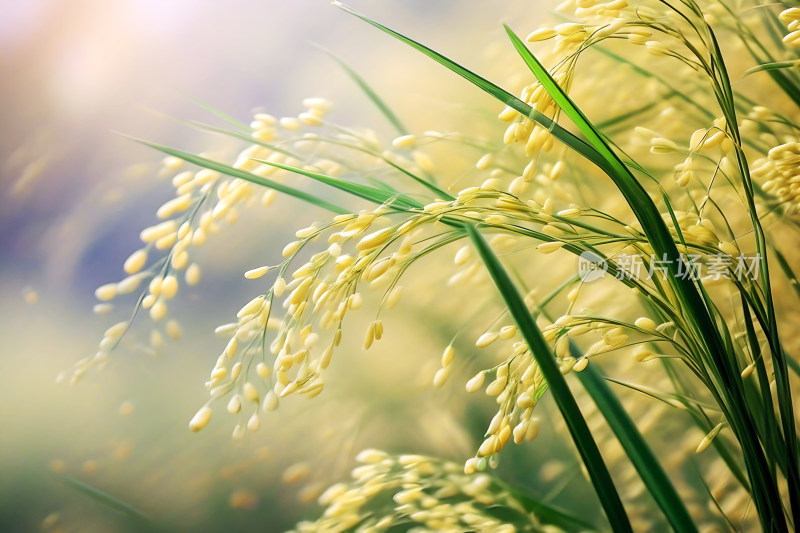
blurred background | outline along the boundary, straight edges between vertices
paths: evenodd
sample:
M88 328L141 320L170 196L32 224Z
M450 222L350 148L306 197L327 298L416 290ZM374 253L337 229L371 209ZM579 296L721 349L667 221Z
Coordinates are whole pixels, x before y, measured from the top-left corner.
M148 337L147 326L135 331L103 371L92 371L78 386L55 385L56 374L95 352L103 331L112 323L127 318L134 301L120 303L111 317L93 315L94 287L122 278L122 261L139 246L139 230L155 221L154 210L171 195L169 184L158 176L161 156L116 132L194 151L224 149L226 141L186 125L182 120L215 121L199 101L247 123L258 110L289 117L302 111L301 99L317 95L334 101L333 121L372 128L389 141L391 128L320 46L333 52L364 77L414 132L470 127L472 135L499 140L502 125L481 119L498 113L497 105L439 66L323 0L202 1L106 0L0 0L0 110L0 340L0 531L238 530L256 525L263 531L282 531L313 511L305 506L323 486L346 476L352 456L365 446L434 453L460 462L472 455L492 406L466 407L460 378L447 390L433 390L429 384L442 348L453 333L428 320L425 327L399 320L392 333L415 348L404 360L355 353L332 371L343 381L327 389L323 400L284 407L255 435L235 444L230 438L232 423L221 414L200 436L188 432L187 421L208 396L202 384L225 342L211 334L214 326L227 322L254 291L240 273L274 259L296 229L310 224L319 213L287 205L253 217L209 244L200 260L205 274L200 286L183 294L171 313L182 325L183 338L154 354L135 340ZM515 90L522 84L516 64L497 60L509 56L501 22L511 23L522 35L545 20L546 7L523 2L395 0L353 0L350 5ZM342 421L319 438L322 420Z

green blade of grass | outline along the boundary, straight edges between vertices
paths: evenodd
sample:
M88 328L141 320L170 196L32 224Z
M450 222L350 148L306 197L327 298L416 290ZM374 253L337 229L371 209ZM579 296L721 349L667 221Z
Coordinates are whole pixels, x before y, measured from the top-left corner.
M800 297L800 282L796 276L791 266L783 254L775 248L773 248L778 264L786 277L789 281L790 285L798 297Z
M250 132L250 127L237 119L213 106L193 97L188 97L191 102L201 108L215 116L221 120L239 130L246 132Z
M776 61L761 64L750 68L744 73L743 77L759 72L764 71L780 69L791 68L796 67L797 63L794 61Z
M472 226L466 225L465 229L470 237L520 331L550 388L556 403L565 420L570 433L589 474L590 479L611 526L613 531L633 531L615 486L600 453L596 443L565 380L558 367L548 345L507 272L482 235Z
M776 460L780 452L777 447L779 437L776 433L778 429L770 420L775 412L769 382L766 378L766 368L762 356L748 304L743 294L741 302L746 331L752 358L757 367L758 382L761 396L758 404L759 412L763 413L763 425L765 430L764 443L767 449L772 450L772 463ZM773 469L774 473L774 464L770 464ZM782 457L784 464L786 458Z
M66 484L106 506L117 511L144 522L151 522L151 518L146 514L127 503L93 486L68 476L64 476L64 480Z
M346 214L350 211L311 194L294 188L232 167L218 162L177 149L153 143L133 137L125 136L139 143L164 153L178 158L201 167L216 171L229 176L237 178L265 187L269 188L338 214Z
M406 209L413 208L423 208L422 204L404 195L395 193L385 189L358 184L334 177L287 165L258 159L252 159L260 163L272 166L308 177L329 186L343 191L354 196L379 204L390 202L401 207Z
M394 163L388 159L384 158L384 162L393 168L406 175L432 192L440 199L451 201L456 198L436 185L436 184L416 175L408 170Z
M661 102L650 102L637 108L605 120L596 124L597 128L602 131L605 130L610 129L631 119L636 118L652 110L658 106Z
M542 522L562 528L568 531L580 531L584 532L593 531L597 531L596 527L578 517L568 513L558 508L545 503L539 499L533 498L523 493L504 483L498 479L493 480L512 495L527 511L531 512Z
M679 400L684 405L686 413L692 418L693 422L704 434L708 434L715 425L705 416L704 409L689 399L689 392L693 390L694 382L690 385L674 367L671 359L660 359L661 364L677 392L675 399ZM751 489L750 483L738 460L740 455L729 448L724 440L715 438L711 443L732 474L745 490L749 493ZM623 386L629 386L617 380L606 378L611 382Z
M269 143L256 139L251 135L252 131L250 130L243 132L232 130L211 125L197 121L185 121L178 119L174 119L187 124L195 128L214 133L242 140L249 143L267 148L272 151L291 157L297 157L296 154L275 144Z
M361 76L343 60L331 51L319 45L316 46L336 61L346 73L392 125L400 135L407 135L409 131L393 111L371 87L362 76Z
M701 113L705 119L713 120L714 115L695 100L685 93L675 88L671 84L661 77L641 66L620 56L601 46L596 46L594 50L612 59L628 66L636 73L644 77L655 80L669 91L665 97L675 96Z
M598 165L602 163L603 159L598 152L584 141L561 126L545 115L535 110L527 104L507 91L431 49L370 19L338 1L334 1L333 4L360 19L410 46L439 63L470 82L477 87L518 112L549 130L554 137L571 148Z
M433 183L419 176L397 164L380 154L355 145L327 140L327 142L332 142L338 146L342 146L349 149L359 151L373 156L382 159L384 163L412 179L435 194L439 199L451 200L455 199L453 196ZM240 139L269 149L276 152L292 157L299 158L297 155L287 150L276 145L255 139L246 133L226 129L217 127L194 121L188 122L195 127L211 132L220 134Z
M735 524L733 524L726 514L719 501L714 495L715 494L709 485L707 480L703 476L702 472L695 460L690 460L689 464L692 466L692 470L695 478L703 488L710 502L722 518L726 523L729 531L739 531ZM714 439L715 441L722 439Z
M590 395L614 433L654 499L675 531L688 532L696 532L697 529L677 492L647 443L616 396L591 364L578 374L578 379ZM571 341L574 358L583 356Z

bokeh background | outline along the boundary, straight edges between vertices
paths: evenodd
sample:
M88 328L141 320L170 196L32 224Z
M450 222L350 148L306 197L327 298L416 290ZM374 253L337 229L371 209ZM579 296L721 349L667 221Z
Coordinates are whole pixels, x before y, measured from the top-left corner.
M503 131L487 117L498 112L497 104L419 54L321 0L156 1L152 0L0 0L0 267L0 531L244 530L280 531L315 511L300 500L311 500L321 486L346 476L352 456L365 445L435 453L460 462L472 454L492 407L466 403L460 379L443 391L429 385L442 348L458 323L442 325L420 313L407 313L392 326L395 346L401 346L404 358L356 350L333 369L333 381L319 401L290 405L242 443L230 441L231 421L220 415L199 435L189 433L186 422L207 397L202 383L225 341L212 336L214 326L227 322L254 291L240 273L276 258L285 241L321 214L289 203L252 216L210 243L201 260L205 273L200 287L184 293L172 311L185 335L156 354L142 347L149 327L136 328L105 370L92 372L76 386L55 385L56 375L92 353L107 326L126 317L134 301L120 302L112 317L92 314L94 287L122 278L122 260L138 246L138 230L155 221L154 211L170 194L169 184L157 175L161 156L124 137L122 133L194 151L225 151L227 141L187 126L182 120L216 121L198 100L246 122L261 109L279 116L298 114L304 97L323 96L335 102L333 121L373 128L387 141L392 132L381 116L321 47L334 52L365 78L414 131L469 129L472 135L498 140ZM350 5L515 90L523 83L500 24L508 22L524 34L546 18L544 3L406 0L354 1ZM550 464L549 477L562 475L558 462Z

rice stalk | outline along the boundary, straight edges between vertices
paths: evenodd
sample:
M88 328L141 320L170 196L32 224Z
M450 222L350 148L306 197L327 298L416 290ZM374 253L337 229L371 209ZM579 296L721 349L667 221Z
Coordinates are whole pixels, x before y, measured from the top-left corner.
M257 114L246 132L237 120L222 116L234 129L195 125L248 143L231 164L145 141L138 141L164 153L177 195L159 209L160 222L142 231L144 246L126 261L127 279L98 288L102 302L142 289L136 304L158 325L182 283L197 282L199 270L188 253L256 202L269 207L278 195L334 213L332 217L300 229L283 250L281 262L248 269L244 277L267 283L218 331L229 339L206 383L210 398L189 423L194 432L207 426L219 401L236 418L235 439L258 430L261 418L295 396L317 397L326 387L325 375L355 313L376 294L362 344L364 351L380 344L391 310L402 301L424 299L445 284L468 301L491 301L495 309L479 309L446 346L432 386L442 389L462 365L480 363L480 371L465 383L467 393L483 391L498 407L475 451L458 474L450 464L422 456L393 457L374 450L361 456L353 487L334 486L320 502L328 509L318 522L298 524L297 531L377 529L415 525L431 529L536 530L545 524L574 530L588 527L575 513L558 511L487 476L509 443L521 444L537 438L544 395L552 396L593 490L613 531L630 531L664 522L678 532L704 529L703 500L720 527L791 531L800 517L800 461L790 371L798 372L790 329L793 311L784 294L800 295L790 252L779 239L796 243L800 189L795 169L800 158L796 108L800 100L792 48L800 47L800 9L755 5L748 10L727 2L564 2L569 21L533 30L527 42L553 44L549 53L534 53L508 25L504 32L532 80L517 96L441 54L335 1L337 6L442 65L505 106L498 118L508 125L500 147L455 134L411 132L359 74L335 58L400 135L388 142L374 134L328 122L329 101L311 97L297 118ZM664 418L703 435L670 451L662 448L634 402L648 397L674 412ZM466 187L458 190L425 149L449 143L471 151L475 161ZM96 356L79 362L71 380L78 381L91 366L104 364L131 324L129 320L108 328ZM603 87L592 68L619 69L639 94L622 96ZM774 83L781 91L781 110L769 110L740 80ZM662 514L638 511L638 495L646 494ZM752 59L745 65L727 49L739 41ZM463 475L470 492L442 484ZM492 504L509 510L505 518L490 515ZM431 268L430 280L413 277L420 268ZM436 259L457 247L450 265ZM739 504L752 499L755 517ZM569 388L573 373L584 389ZM435 299L437 310L447 314L446 303ZM621 354L632 352L634 367ZM597 65L585 65L589 53Z

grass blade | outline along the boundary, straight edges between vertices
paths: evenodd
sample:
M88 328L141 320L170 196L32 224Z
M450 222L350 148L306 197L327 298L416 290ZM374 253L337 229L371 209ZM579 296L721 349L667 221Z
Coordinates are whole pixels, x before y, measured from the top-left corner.
M647 488L675 531L696 532L697 530L688 512L669 479L647 443L614 393L592 365L578 373L578 379L590 395L614 432ZM581 357L582 353L573 353L573 357Z
M394 163L388 159L384 158L384 162L388 165L409 177L435 194L437 198L450 201L456 199L451 194L437 186L436 184L416 175L403 167Z
M568 386L556 363L548 345L507 272L482 235L472 226L464 226L503 298L510 313L520 330L546 380L558 407L564 418L573 440L583 460L596 493L614 531L632 531L631 526L614 484L590 431Z
M527 104L507 91L431 49L370 19L338 1L334 1L333 4L373 26L407 44L467 80L493 97L549 130L554 137L593 162L598 165L602 164L603 159L598 152L584 141L561 126L545 115L533 109Z
M250 132L250 127L246 124L226 113L218 109L211 105L192 97L188 97L191 102L201 108L215 116L224 122L239 130L246 132Z
M190 163L259 185L269 188L338 214L348 214L348 210L313 195L274 181L232 167L224 164L177 149L153 143L128 136L128 138L166 154L174 156Z
M800 297L800 283L787 259L785 257L779 250L773 248L777 261L781 269L788 280L792 288L798 297Z
M796 67L797 63L794 61L777 61L760 64L756 66L749 69L744 73L743 77L762 71L775 70L779 69L792 68Z
M103 505L141 521L150 522L151 520L149 516L127 503L95 487L71 477L65 475L64 479L67 485L90 497Z
M389 166L410 178L436 195L439 199L451 200L455 199L453 196L433 183L415 174L390 160L381 154L369 150L359 146L336 141L332 139L320 139L329 142L330 142L342 147L368 154L380 159ZM273 151L281 153L288 156L297 158L297 155L279 146L252 138L249 134L217 127L194 121L189 124L204 130L236 138L265 147ZM265 164L271 164L269 161Z
M321 46L316 45L323 51L336 61L340 66L370 100L381 112L397 131L401 135L409 134L409 130L407 129L399 118L362 77L351 67L346 62L329 50Z
M379 204L389 202L407 209L412 208L423 208L422 204L404 195L395 193L382 188L372 187L351 182L338 178L283 164L257 159L252 160L272 166L308 177L329 186L343 191L354 196Z
M506 490L511 493L516 500L527 510L532 513L543 522L549 524L562 528L568 531L579 531L584 532L597 531L596 527L580 518L553 506L549 505L538 499L535 499L497 480L494 481L500 485Z

